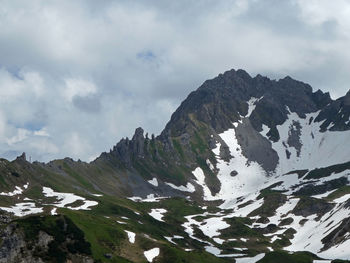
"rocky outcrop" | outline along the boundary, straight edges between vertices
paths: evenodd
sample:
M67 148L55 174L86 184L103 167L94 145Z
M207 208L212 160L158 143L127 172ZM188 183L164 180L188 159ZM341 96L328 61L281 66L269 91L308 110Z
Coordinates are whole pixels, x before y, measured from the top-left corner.
M347 239L347 236L350 231L350 218L345 218L338 227L337 227L330 233L325 237L322 240L323 245L324 243L324 248L323 246L322 250L326 250L332 247L333 247Z
M328 212L336 205L329 203L321 199L317 199L308 197L304 197L299 200L299 201L296 206L293 210L292 213L299 216L307 217L314 214L318 215L319 217Z
M94 262L91 256L90 244L85 241L83 237L83 233L75 226L71 220L63 216L57 216L55 221L46 221L47 217L32 216L26 219L22 219L18 221L9 224L0 231L0 237L2 241L0 248L0 263L14 263L21 262L30 263L53 262L67 262L90 263Z
M331 102L326 106L322 110L315 120L315 121L319 122L323 122L320 128L324 131L328 129L332 131L339 131L350 130L350 91L343 97L341 97L336 100Z

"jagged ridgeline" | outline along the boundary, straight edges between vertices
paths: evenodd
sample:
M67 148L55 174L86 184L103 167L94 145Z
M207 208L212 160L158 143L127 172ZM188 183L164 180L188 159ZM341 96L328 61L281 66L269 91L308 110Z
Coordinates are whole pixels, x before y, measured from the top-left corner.
M319 90L314 92L309 85L288 77L275 81L260 75L253 77L243 70L230 70L204 83L183 101L159 136L144 134L143 128L137 128L131 139L124 138L107 153L103 153L90 164L68 158L47 163L27 162L24 154L11 162L4 159L0 160L0 192L1 235L0 262L232 262L342 262L350 258L350 92L334 101L330 95Z

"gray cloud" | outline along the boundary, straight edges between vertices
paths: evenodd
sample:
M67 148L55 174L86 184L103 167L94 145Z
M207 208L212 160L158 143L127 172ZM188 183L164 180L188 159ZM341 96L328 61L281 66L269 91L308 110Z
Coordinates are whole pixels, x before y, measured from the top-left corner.
M230 68L243 68L253 75L260 73L276 78L288 75L309 83L316 89L320 88L331 93L334 98L343 95L349 89L350 51L350 23L349 4L346 0L324 1L278 0L174 1L82 1L32 1L13 0L0 2L0 138L1 156L13 158L14 153L25 151L34 159L45 161L66 156L88 160L109 149L123 136L131 136L136 127L141 126L150 133L158 134L180 102L203 82Z

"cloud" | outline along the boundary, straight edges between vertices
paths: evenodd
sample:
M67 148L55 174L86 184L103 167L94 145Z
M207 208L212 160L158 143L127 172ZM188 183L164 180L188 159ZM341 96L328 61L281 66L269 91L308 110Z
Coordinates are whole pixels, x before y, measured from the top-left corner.
M207 79L231 68L243 68L253 75L259 73L278 78L288 75L309 83L316 89L320 88L331 93L333 97L342 96L348 90L350 62L350 25L349 4L346 0L324 1L225 0L133 1L67 1L13 1L2 1L0 8L0 156L13 158L15 153L26 151L32 159L46 161L67 156L88 160L111 148L122 137L131 137L135 128L141 126L150 133L158 134L169 119L171 114L186 96Z

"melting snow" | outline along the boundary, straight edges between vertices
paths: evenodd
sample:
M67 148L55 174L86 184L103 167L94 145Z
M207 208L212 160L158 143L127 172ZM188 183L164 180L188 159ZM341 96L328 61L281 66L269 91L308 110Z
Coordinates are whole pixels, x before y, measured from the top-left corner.
M0 195L5 196L12 196L19 195L23 193L24 189L27 189L29 184L29 183L25 184L25 186L24 184L23 189L21 187L17 186L15 186L15 190L11 192L1 192Z
M157 197L153 194L149 194L146 198L138 197L137 196L131 197L127 197L127 199L128 199L135 202L159 202L160 200L168 198L169 197Z
M69 204L73 203L76 201L80 200L84 203L77 207L65 207L72 210L90 210L90 207L99 204L95 201L85 200L85 198L81 197L71 193L64 193L54 192L51 188L43 187L43 192L46 197L56 197L59 201L55 203L51 204L43 204L46 205L52 205L56 207L52 209L50 213L53 215L57 214L55 209L58 207L64 207ZM15 214L15 216L25 216L31 214L39 213L43 212L43 208L39 207L36 207L36 204L32 202L27 202L25 203L18 203L11 207L0 207L1 210L4 210ZM7 195L10 194L9 196L17 195L22 193L24 191L20 187L16 187L16 190L10 193L5 194ZM28 183L22 187L27 190L29 184ZM31 199L25 198L23 200L29 200Z
M350 250L348 249L350 245L350 241L349 239L344 242L325 251L319 252L323 247L322 239L332 230L339 226L340 222L344 219L350 217L350 210L344 207L344 203L338 203L332 210L325 214L318 220L316 220L317 216L313 215L305 218L308 219L302 227L298 222L305 217L292 215L294 220L290 227L298 230L291 242L293 244L285 248L286 250L295 251L307 250L312 252L316 254L321 257L328 258L335 258L346 259L350 258Z
M218 231L229 227L231 226L228 224L223 220L226 217L211 217L211 218L203 220L198 226L199 229L207 236L211 238L215 236L222 234Z
M168 185L174 189L181 191L187 192L191 192L191 193L195 191L195 187L190 183L186 183L188 184L185 186L182 185L178 186L175 185L171 183L164 183Z
M213 246L206 246L204 247L206 251L216 256L219 256L221 252L221 250Z
M236 259L236 263L255 263L264 257L266 255L263 253L261 254L259 254L254 257L236 258L235 261Z
M56 207L52 209L50 213L52 214L50 215L57 215L57 208Z
M281 125L276 126L280 135L280 140L277 142L272 142L272 146L279 156L279 164L276 170L277 174L283 174L293 170L306 169L311 169L325 167L332 165L349 161L349 148L347 143L343 143L350 141L350 130L341 132L333 131L319 132L321 123L313 122L309 123L310 118L315 119L319 113L318 112L307 114L305 119L299 117L296 113L293 112L288 114L288 119ZM297 155L296 149L293 147L286 148L291 126L293 126L293 122L298 122L301 127L301 132L300 141L302 145L299 158ZM269 130L267 126L263 125L263 130L262 134L264 137ZM291 155L289 159L288 159L285 152L287 148Z
M65 207L72 210L90 210L90 207L99 204L97 203L99 202L86 200L85 198L78 196L72 193L66 193L56 192L51 189L52 188L47 187L43 187L43 194L47 197L56 197L59 201L55 203L51 204L57 207ZM71 204L79 200L82 201L83 205L76 207L66 207L66 205Z
M36 207L35 203L29 202L25 202L27 203L18 203L14 206L10 207L0 207L0 209L11 213L14 213L14 215L20 217L25 216L30 214L34 214L43 212L43 208L39 207L40 208Z
M210 170L214 171L215 169L214 165L213 165L209 159L208 160L207 158L206 163L210 169Z
M210 190L206 184L205 181L205 176L202 169L199 167L192 172L196 179L197 179L197 183L201 186L202 186L204 196L202 197L206 200L213 200L213 197Z
M333 200L333 202L337 203L341 203L340 204L345 202L350 198L350 194L347 194L343 196Z
M160 252L160 249L158 248L154 248L147 251L144 251L144 254L148 262L152 262L154 258L158 256Z
M170 237L164 236L165 239L171 243L177 245L173 240L172 242L172 237Z
M213 238L214 241L219 244L223 244L225 240L224 240L220 238Z
M123 230L127 233L128 237L130 243L135 243L135 239L136 235L135 233L130 231L125 230Z
M148 181L148 183L156 187L158 187L158 182L157 178L153 178L153 179Z
M163 214L167 212L167 210L162 208L155 208L157 209L152 209L150 213L148 214L151 216L155 219L159 221L165 222L162 219L164 215Z
M247 102L248 104L248 112L246 116L244 117L250 117L250 116L255 109L256 105L255 106L256 102L257 102L263 98L264 97L258 98L253 97Z

